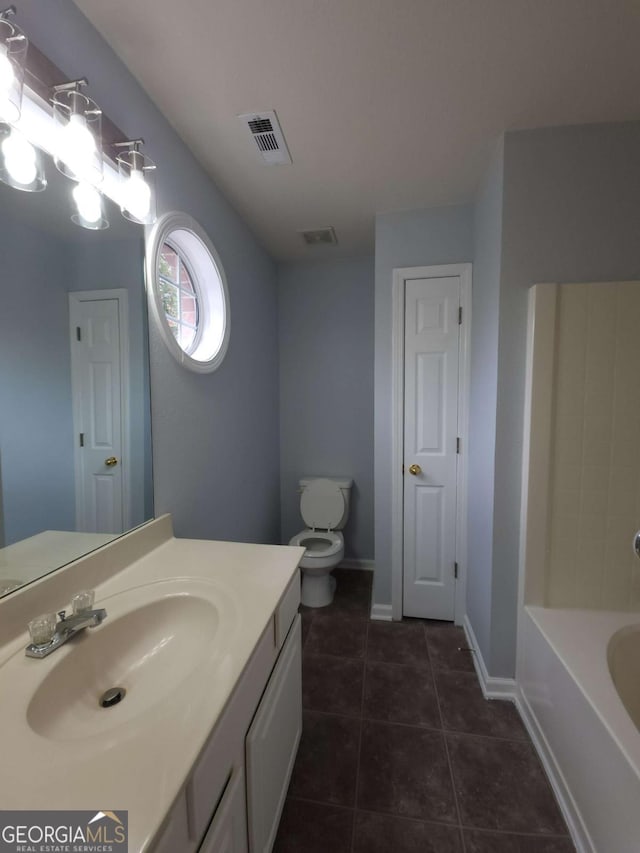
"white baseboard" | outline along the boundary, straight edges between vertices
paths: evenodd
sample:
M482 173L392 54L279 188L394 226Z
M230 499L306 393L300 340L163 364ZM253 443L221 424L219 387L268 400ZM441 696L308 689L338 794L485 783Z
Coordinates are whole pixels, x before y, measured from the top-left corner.
M585 828L581 816L562 773L557 763L547 740L522 690L518 687L514 700L518 711L528 732L548 778L561 811L569 829L574 844L578 853L597 853Z
M373 603L371 609L370 617L372 620L385 621L392 621L392 606L385 604L377 604Z
M488 699L498 699L516 702L516 679L493 677L489 675L478 643L467 615L464 615L463 626L468 644L472 650L474 664L484 697Z
M371 560L351 559L343 559L337 568L356 569L370 571L375 571L375 562Z
M468 616L464 616L463 626L468 644L474 651L473 656L475 669L485 698L508 700L513 702L527 730L548 778L578 853L597 853L590 840L572 796L541 728L521 689L519 689L515 679L490 677L488 673L483 657Z

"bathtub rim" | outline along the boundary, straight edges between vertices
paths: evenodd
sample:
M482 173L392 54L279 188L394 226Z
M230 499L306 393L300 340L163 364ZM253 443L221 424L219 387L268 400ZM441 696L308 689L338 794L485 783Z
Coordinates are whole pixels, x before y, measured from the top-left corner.
M626 760L640 780L640 734L624 706L615 686L608 667L607 653L609 640L621 628L640 624L640 612L630 611L600 611L581 609L547 608L536 605L524 605L526 611L575 683Z

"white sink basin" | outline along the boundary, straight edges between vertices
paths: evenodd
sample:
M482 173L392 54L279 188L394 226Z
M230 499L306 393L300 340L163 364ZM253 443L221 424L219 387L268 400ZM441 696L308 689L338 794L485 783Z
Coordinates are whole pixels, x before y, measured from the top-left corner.
M142 715L170 713L179 704L192 702L192 691L184 685L192 677L209 679L219 665L224 672L224 657L232 637L234 605L224 591L206 581L175 579L141 586L98 601L95 605L107 608L107 618L101 626L84 630L45 659L23 659L23 652L16 655L0 668L0 692L4 695L10 678L16 685L14 666L19 666L24 677L25 672L32 683L23 705L28 726L34 734L53 741L77 741L122 729ZM100 699L110 688L124 688L124 698L112 707L101 707Z

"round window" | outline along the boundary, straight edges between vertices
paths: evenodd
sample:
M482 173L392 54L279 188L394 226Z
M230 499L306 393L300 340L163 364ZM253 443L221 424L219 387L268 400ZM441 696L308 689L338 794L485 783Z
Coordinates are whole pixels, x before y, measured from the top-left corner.
M226 352L229 338L229 298L225 275L217 253L201 226L188 215L180 213L169 213L160 219L152 231L147 256L147 274L153 297L150 301L153 313L166 344L179 363L198 372L210 372L219 366Z

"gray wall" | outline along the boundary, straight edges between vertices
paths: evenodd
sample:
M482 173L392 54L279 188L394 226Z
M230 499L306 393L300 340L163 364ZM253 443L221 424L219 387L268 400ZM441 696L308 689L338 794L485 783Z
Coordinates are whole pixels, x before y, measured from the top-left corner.
M66 244L57 238L28 226L13 217L10 204L12 190L3 187L0 197L0 256L2 260L2 306L0 310L0 451L2 455L2 480L4 527L4 544L8 545L47 529L75 530L75 513L68 305L66 290L70 274Z
M523 416L527 289L537 282L603 281L640 278L640 122L547 129L509 133L505 135L504 162L504 205L503 209L496 445L491 645L488 667L493 676L513 676L515 655Z
M493 567L493 522L496 410L498 371L498 333L502 236L503 173L503 142L501 138L479 193L474 215L474 264L473 268L468 481L468 565L463 568L467 577L467 613L485 660L490 656Z
M277 300L276 267L244 223L199 166L180 138L105 42L69 0L18 0L18 20L33 40L69 77L88 76L90 83L88 91L124 133L131 137L144 136L148 154L157 162L158 211L183 210L200 221L218 250L229 282L231 309L231 334L229 351L221 368L211 375L197 375L185 371L173 359L153 326L150 333L155 514L172 511L176 533L180 536L274 542L279 539L279 446L278 423Z
M374 601L378 604L389 604L391 600L391 460L392 449L391 434L392 412L391 385L392 353L392 274L393 268L471 262L473 257L473 206L462 205L418 211L409 211L381 214L376 217L375 284L375 546L376 570L374 584Z
M286 541L304 527L299 510L298 480L303 475L348 476L354 480L349 521L344 532L346 557L358 559L373 559L373 331L374 309L374 258L318 262L299 262L280 265L279 271L280 411L280 431L282 542Z

